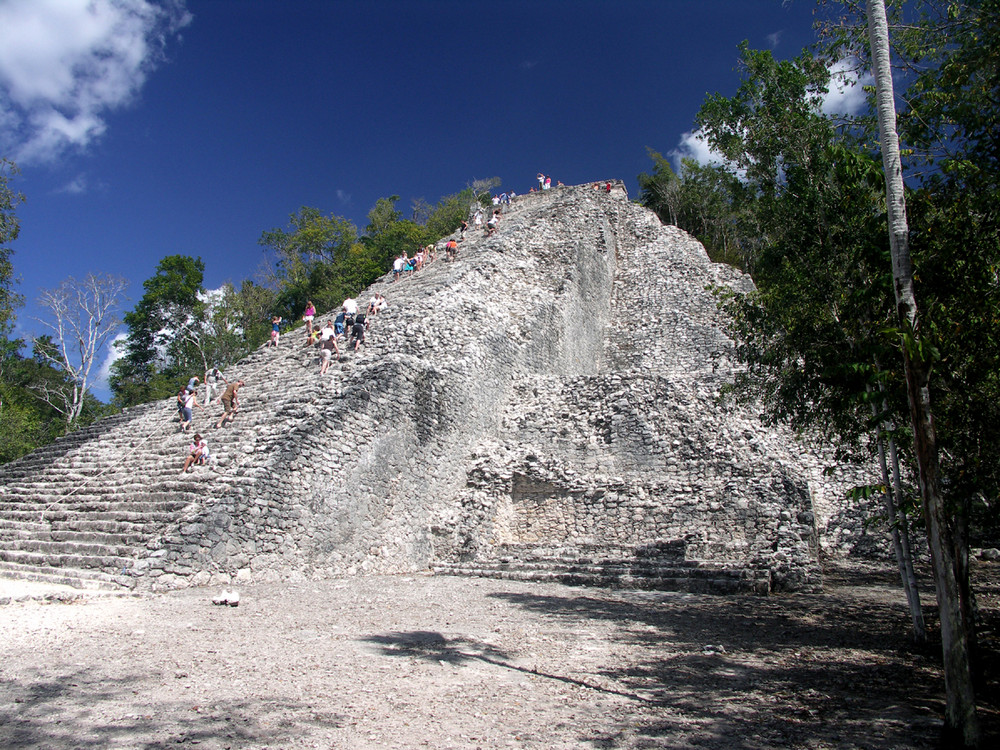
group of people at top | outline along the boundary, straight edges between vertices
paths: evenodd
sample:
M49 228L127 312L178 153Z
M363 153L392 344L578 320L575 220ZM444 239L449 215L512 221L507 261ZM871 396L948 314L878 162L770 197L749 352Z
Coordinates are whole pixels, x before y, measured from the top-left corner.
M540 172L536 176L538 183L537 189L533 187L530 192L543 191L550 190L553 186L551 177ZM557 181L556 187L564 187L564 185L561 181Z
M393 283L421 270L436 259L437 246L432 243L426 246L419 247L411 257L404 249L393 261L392 268ZM493 210L488 219L482 207L477 207L471 217L471 221L476 230L482 230L486 236L493 235L497 230L502 214L502 206L511 204L518 195L513 191L492 195ZM454 260L457 256L459 242L464 238L469 226L469 221L462 220L458 239L450 239L445 244L446 260ZM537 190L548 190L552 188L552 178L540 172L537 176L538 184ZM530 192L536 192L536 188L532 187ZM562 186L563 182L558 182L556 186Z
M341 354L339 339L344 338L348 346L356 352L365 341L365 336L371 326L369 318L386 309L388 304L381 293L376 292L364 310L359 310L357 299L345 299L337 316L321 327L315 326L316 309L311 300L307 302L302 318L306 325L306 346L319 346L321 375L327 372L335 355L339 362ZM215 426L220 429L226 422L232 422L239 408L238 391L244 383L241 379L229 384L218 368L213 368L205 373L206 403L210 404L214 398L225 410ZM433 243L416 249L412 258L404 251L392 262L393 281L397 281L405 274L409 276L436 260L437 246ZM205 407L198 403L196 392L200 378L194 376L177 396L181 431L187 431L193 422L193 409ZM484 226L484 210L478 207L471 218L476 230L483 229L487 237L496 232L501 216L501 205L509 205L517 195L512 191L493 196L492 201L495 208ZM181 473L191 470L194 465L207 463L210 456L207 442L201 434L195 434ZM446 259L453 260L457 257L458 243L465 235L470 223L462 220L458 240L450 239L445 243ZM276 348L279 342L283 317L276 315L271 318L271 335L268 345ZM539 191L552 189L551 177L539 172L536 177ZM594 188L611 192L611 182L602 185L594 182Z

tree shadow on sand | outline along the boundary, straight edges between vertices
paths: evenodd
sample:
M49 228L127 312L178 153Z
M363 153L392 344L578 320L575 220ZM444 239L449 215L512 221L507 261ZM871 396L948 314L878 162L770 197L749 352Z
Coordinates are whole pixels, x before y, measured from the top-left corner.
M570 626L597 620L613 624L614 640L632 646L630 663L610 664L599 673L623 693L647 698L617 733L586 738L594 747L723 747L745 750L779 747L893 748L936 748L941 724L943 689L934 645L918 651L907 643L907 610L879 600L823 594L769 597L592 591L579 595L499 593L490 596Z
M54 680L50 677L34 680L30 678L0 680L0 747L11 750L33 748L87 750L93 748L122 747L158 750L169 747L209 745L233 748L266 744L281 748L301 733L304 725L329 729L342 727L345 717L317 712L309 706L282 699L236 700L212 700L206 705L197 705L195 701L144 701L135 694L147 685L146 676L136 675L109 680L95 677L90 670L78 670Z
M580 679L546 672L536 668L528 669L513 662L513 654L477 640L463 637L448 638L437 632L425 631L408 631L369 636L360 640L380 646L383 655L413 657L426 661L444 662L456 666L475 661L600 692L643 702L647 699L634 693L625 692Z

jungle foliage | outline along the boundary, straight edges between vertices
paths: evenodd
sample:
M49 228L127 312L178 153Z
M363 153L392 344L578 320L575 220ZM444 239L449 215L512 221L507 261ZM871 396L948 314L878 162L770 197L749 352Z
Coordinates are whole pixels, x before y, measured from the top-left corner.
M766 418L837 438L846 453L871 454L878 425L891 424L905 454L909 413L899 351L916 339L896 322L886 226L885 188L872 113L837 120L822 113L819 102L831 84L830 64L851 54L862 70L867 59L862 18L828 31L823 49L780 62L768 52L741 47L741 85L734 97L709 96L697 117L697 127L721 160L710 167L685 162L677 175L666 158L652 151L653 173L640 175L641 202L705 242L711 256L749 271L757 288L753 295L724 295L744 370L733 388L738 397L763 399ZM1000 9L997 0L906 3L909 21L894 28L898 64L908 73L898 122L906 166L911 249L916 269L916 293L921 305L920 350L912 353L928 363L945 489L957 517L969 522L970 542L996 544L1000 538L1000 462L990 459L1000 453L1000 175ZM895 4L897 21L904 4Z

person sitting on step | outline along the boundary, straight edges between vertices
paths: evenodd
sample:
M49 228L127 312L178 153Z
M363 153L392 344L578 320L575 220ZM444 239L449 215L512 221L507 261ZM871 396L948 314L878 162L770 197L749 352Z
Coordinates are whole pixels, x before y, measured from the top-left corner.
M388 306L384 297L381 293L376 292L369 302L367 309L368 315L374 316Z
M209 449L206 440L199 434L194 434L193 441L189 447L189 453L186 459L181 474L189 472L193 465L205 465L209 459Z

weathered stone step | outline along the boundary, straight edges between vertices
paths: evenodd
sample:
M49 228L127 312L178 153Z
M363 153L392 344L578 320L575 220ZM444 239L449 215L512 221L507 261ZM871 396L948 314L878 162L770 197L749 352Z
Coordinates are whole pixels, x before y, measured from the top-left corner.
M162 525L161 521L149 522L107 519L95 519L85 516L48 522L37 522L37 514L33 514L35 520L0 519L0 538L59 538L64 534L66 539L78 534L80 538L91 537L98 542L104 534L110 539L124 539L130 544L136 541L147 539L152 531L158 531ZM169 514L169 520L177 520L176 514Z
M8 520L15 521L36 522L42 519L56 527L60 524L62 528L81 530L85 527L76 525L91 521L128 522L140 527L148 525L157 525L177 519L179 511L152 511L148 512L114 511L80 511L60 509L56 508L47 510L19 511L6 510L4 513Z
M35 518L31 520L15 519L5 515L0 518L0 529L24 529L28 530L32 529L45 530L49 529L49 525L37 518L38 513L35 513Z
M29 540L63 542L132 546L144 543L149 534L135 533L134 529L124 533L67 530L54 530L49 524L32 524L10 525L0 522L0 542L16 540Z
M145 495L126 499L105 499L100 496L76 496L68 498L40 499L34 503L11 502L7 500L0 500L0 512L23 513L31 512L48 514L54 512L112 512L116 511L133 512L156 512L181 510L199 499L196 494L186 498L178 498L177 493L146 493Z
M7 549L0 549L0 561L40 567L87 569L99 569L120 571L132 561L131 557L112 555L91 555L44 553Z
M684 561L684 543L635 546L614 545L593 543L576 543L563 545L553 544L546 545L534 543L504 543L491 548L489 560L508 558L522 560L534 558L543 559L631 560L636 559L667 559L680 562Z
M499 559L484 561L474 561L467 563L448 563L463 566L481 567L486 566L500 571L509 570L520 570L525 572L555 570L571 573L617 576L653 576L707 578L719 576L726 577L746 577L751 575L751 569L734 567L717 561L682 561L678 562L629 560L604 560L606 561L540 559L522 560Z
M63 585L78 589L106 591L126 591L134 583L131 579L121 576L115 576L97 571L67 568L59 569L0 561L0 577L13 578Z
M154 471L143 477L129 474L90 478L86 480L60 476L58 470L48 477L8 484L0 497L67 496L107 495L145 493L153 486L160 492L171 489L183 490L215 475L210 467L199 467L200 471L181 475L180 470L183 464L184 453L179 460L171 458L166 468ZM150 461L158 461L154 456ZM160 458L160 463L168 463Z
M552 568L520 569L510 565L505 568L488 564L468 564L449 563L433 565L435 574L482 577L539 582L556 582L564 584L611 588L623 588L721 594L749 593L763 595L770 593L769 579L740 570L727 571L719 569L712 570L713 576L689 576L690 569L674 571L678 575L669 575L666 568L657 575L639 575L610 572L586 572Z
M187 474L180 473L187 446L185 445L178 451L173 451L165 456L148 455L142 461L156 466L141 476L133 472L122 472L101 476L81 478L64 469L54 469L45 477L36 476L6 483L0 496L20 496L36 494L103 494L148 491L150 487L162 489L171 488L183 489L208 478L214 480L221 479L228 482L240 482L239 476L219 476L214 464L207 466L200 466L194 471ZM232 453L232 446L227 451L216 446L213 455L217 458Z
M136 551L136 547L128 544L79 541L64 541L33 539L12 539L4 541L3 548L10 551L30 552L46 555L52 554L103 557L130 558Z
M491 560L506 560L521 561L536 560L548 562L601 562L644 561L648 560L667 561L673 564L683 564L698 565L697 561L684 561L685 542L677 542L664 542L634 547L624 547L593 544L575 544L571 546L550 546L505 544L498 546L491 556Z

